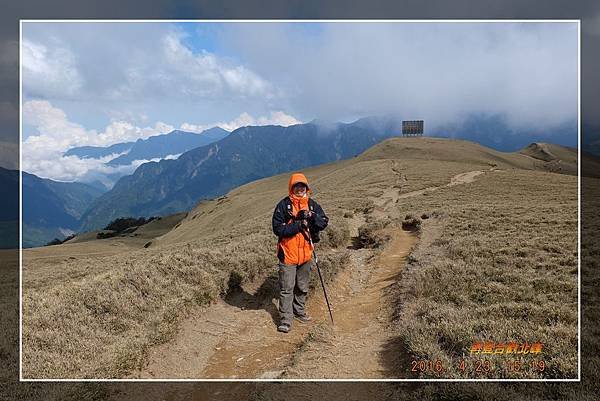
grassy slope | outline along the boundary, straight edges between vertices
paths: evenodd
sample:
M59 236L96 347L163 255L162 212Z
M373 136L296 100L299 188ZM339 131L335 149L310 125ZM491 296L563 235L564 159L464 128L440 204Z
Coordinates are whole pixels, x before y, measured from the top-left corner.
M133 238L129 240L133 246L141 244L143 245L148 241L160 236L171 230L186 216L187 212L182 212L158 218L138 228L133 233L120 238ZM97 241L96 235L101 231L92 231L88 232L82 233L65 243L70 244L92 241ZM114 240L117 238L110 238L109 240Z
M534 169L539 166L530 158L517 153L505 153L496 151L471 142L438 138L393 138L371 148L356 158L336 163L331 163L303 170L309 178L315 197L328 211L340 209L357 210L365 207L364 199L370 196L374 197L394 184L394 178L390 168L392 160L411 160L418 161L431 160L447 162L445 168L422 170L417 162L402 163L402 174L409 177L403 185L403 191L407 192L432 186L443 185L454 175L468 170L489 168L494 165L503 168ZM252 182L232 190L225 198L209 201L202 201L192 210L179 227L163 236L157 243L166 244L175 244L195 239L199 236L212 235L244 220L249 216L271 212L276 202L285 196L289 174L286 173ZM202 220L194 222L198 217Z
M449 369L443 373L443 377L473 377L471 365L486 356L470 356L468 350L474 341L530 342L540 341L544 344L543 357L547 365L544 373L533 373L528 367L517 373L506 371L506 361L520 358L501 356L488 356L494 365L494 372L480 373L480 377L513 377L575 378L577 374L577 178L572 176L530 171L489 172L470 184L434 192L427 196L403 200L397 206L404 211L418 215L435 213L444 216L425 221L421 240L402 278L396 325L400 339L410 353L419 359L440 360ZM465 358L470 367L462 374L457 368L460 358ZM425 371L423 377L438 376L435 372ZM534 358L527 356L519 360L529 363Z
M24 269L24 275L27 279L27 287L31 289L48 288L66 282L72 282L105 272L113 268L114 257L126 257L129 253L143 248L148 242L170 230L184 217L186 213L180 213L161 218L141 227L134 232L120 236L104 239L96 239L96 231L81 234L63 244L50 246L27 249L23 251ZM35 266L35 274L30 274L30 266Z
M35 377L121 377L143 362L148 346L167 340L191 305L208 303L225 292L232 272L236 272L245 280L256 280L272 273L275 262L275 239L270 230L270 218L274 204L286 194L288 173L250 183L230 192L226 198L201 203L174 229L145 249L133 250L113 256L89 257L84 262L56 259L45 271L51 272L50 266L57 272L55 281L49 273L45 282L39 281L39 264L33 259L24 258L24 375ZM465 171L488 168L492 165L507 168L531 168L535 166L531 158L522 155L498 153L468 142L420 138L390 140L373 148L359 157L339 163L320 166L305 171L312 184L316 198L330 215L332 228L343 226L343 212L368 209L371 203L366 197L375 197L395 183L391 159L397 159L398 172L405 178L401 191L410 191L447 183L452 176ZM69 268L77 271L76 279L67 280ZM93 251L97 241L90 241L88 250ZM332 251L328 257L344 257ZM436 157L447 161L426 160Z

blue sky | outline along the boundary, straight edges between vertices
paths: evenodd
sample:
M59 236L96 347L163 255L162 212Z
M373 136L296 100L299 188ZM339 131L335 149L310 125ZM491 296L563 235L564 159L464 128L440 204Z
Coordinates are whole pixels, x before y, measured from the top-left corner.
M26 171L43 174L50 178L69 180L83 177L89 169L98 168L82 162L61 159L61 153L73 146L92 145L102 146L182 129L198 132L215 125L231 130L243 125L258 124L288 125L317 119L347 121L370 115L394 113L407 118L418 116L427 120L429 127L457 122L474 113L501 114L514 126L552 128L577 117L577 27L576 23L361 23L349 22L327 23L211 23L23 23L23 71L24 167Z

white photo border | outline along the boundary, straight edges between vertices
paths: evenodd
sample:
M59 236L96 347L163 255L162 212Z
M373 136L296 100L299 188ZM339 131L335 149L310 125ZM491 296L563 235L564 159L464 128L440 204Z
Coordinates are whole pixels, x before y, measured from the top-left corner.
M196 382L347 382L427 382L431 383L448 382L581 382L581 19L19 19L19 26L19 178L20 182L19 189L19 337L19 382L167 382L171 383ZM459 379L432 378L370 379L359 378L347 379L261 379L257 378L235 379L119 379L44 379L24 378L22 368L22 330L23 326L22 311L22 206L22 130L23 126L22 113L22 35L23 23L41 23L39 22L56 23L183 23L189 22L218 23L303 23L311 22L322 23L483 23L577 23L578 49L577 71L578 89L578 122L578 252L578 337L577 341L578 355L578 373L576 379L501 379L477 378Z

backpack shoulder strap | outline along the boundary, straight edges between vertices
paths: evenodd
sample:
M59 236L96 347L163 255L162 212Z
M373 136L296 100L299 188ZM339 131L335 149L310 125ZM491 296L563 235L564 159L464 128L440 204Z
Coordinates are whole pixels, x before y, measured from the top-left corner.
M291 201L289 197L285 197L284 200L286 211L290 216L293 216L293 210Z
M311 198L310 197L308 203L310 211L314 212L314 211L316 207L316 201L315 201Z

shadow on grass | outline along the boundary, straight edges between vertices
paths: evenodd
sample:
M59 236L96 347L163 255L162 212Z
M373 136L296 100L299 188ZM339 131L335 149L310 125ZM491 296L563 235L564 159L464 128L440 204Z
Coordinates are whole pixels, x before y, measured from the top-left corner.
M272 276L268 276L257 290L252 295L240 286L230 287L228 294L225 297L225 302L242 310L265 310L270 314L274 325L279 324L279 315L276 303L272 302L278 298L278 282L277 277Z
M357 250L363 248L364 246L361 241L360 237L356 236L350 239L350 245L347 246L346 249L355 250Z
M400 337L394 337L385 343L379 355L380 360L386 371L386 377L392 379L402 379L406 378L411 379L418 378L418 373L411 372L412 362L411 364L412 359L405 344Z

